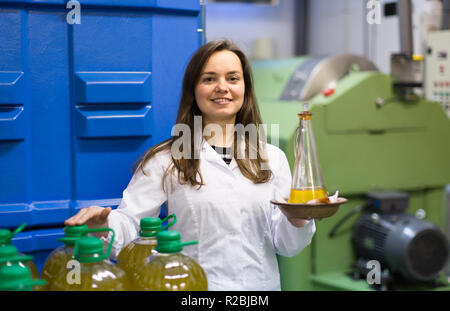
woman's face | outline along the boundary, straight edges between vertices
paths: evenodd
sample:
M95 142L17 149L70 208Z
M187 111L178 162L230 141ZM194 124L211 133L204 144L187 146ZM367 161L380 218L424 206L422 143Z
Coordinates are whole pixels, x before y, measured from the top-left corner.
M235 53L226 50L213 53L206 63L202 71L198 82L195 88L195 98L198 106L202 114L204 124L215 123L230 123L234 124L236 115L242 106L244 101L245 87L243 72L241 63L239 58Z

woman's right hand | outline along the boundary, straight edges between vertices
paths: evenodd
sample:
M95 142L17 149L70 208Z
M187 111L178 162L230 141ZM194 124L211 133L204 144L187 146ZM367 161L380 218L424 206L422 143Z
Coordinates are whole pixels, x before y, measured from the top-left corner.
M108 216L111 211L111 207L107 207L105 208L97 206L91 206L88 208L83 208L75 215L67 219L64 224L68 226L73 226L87 224L88 228L93 228L108 227Z

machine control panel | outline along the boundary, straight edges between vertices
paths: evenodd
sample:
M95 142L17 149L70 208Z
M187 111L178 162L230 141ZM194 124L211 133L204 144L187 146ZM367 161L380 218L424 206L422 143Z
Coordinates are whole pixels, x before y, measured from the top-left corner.
M428 38L428 50L426 56L426 69L425 76L426 98L429 100L438 102L450 118L450 31L446 30L447 31L438 31L429 33Z

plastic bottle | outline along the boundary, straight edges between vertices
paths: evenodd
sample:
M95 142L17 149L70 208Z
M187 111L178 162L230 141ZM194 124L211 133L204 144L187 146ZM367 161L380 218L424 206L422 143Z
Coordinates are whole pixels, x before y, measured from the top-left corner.
M321 170L317 154L312 125L312 113L306 110L307 103L305 104L304 109L299 115L299 129L298 127L295 143L295 161L291 191L289 199L289 203L305 203L314 199L328 199L327 191L324 184Z
M0 247L0 291L31 291L34 286L42 286L48 283L44 280L33 280L31 269L23 263L33 260L32 256L19 255L17 249L12 245L4 245Z
M180 233L176 231L163 231L157 234L157 247L154 249L159 253L151 255L146 263L139 272L136 280L135 285L138 290L171 291L207 291L207 280L205 272L199 264L192 258L181 253L183 246L189 245L197 243L197 241L187 242L181 243Z
M22 255L18 252L17 248L13 245L4 245L0 246L0 266L7 266L15 264L23 267L28 266L25 264L33 259L33 257L31 256L26 255Z
M0 267L0 291L32 291L34 286L45 285L48 283L44 280L38 280L32 279L31 273L30 269L26 266L15 265L6 266Z
M73 254L75 243L88 228L87 225L83 225L79 226L65 226L65 237L57 239L65 244L57 248L51 252L47 258L45 263L41 272L41 278L46 280L49 285L45 288L40 288L40 290L48 290L54 278L59 275L61 271L65 271L68 262L73 259Z
M11 239L18 233L22 231L24 229L23 228L28 224L24 223L22 225L17 228L12 232L10 230L6 229L0 229L0 247L6 245L12 245ZM39 273L37 268L35 264L31 261L27 261L23 263L23 264L29 267L33 278L38 279L39 277ZM19 252L19 255L23 255L23 254Z
M136 274L140 268L144 265L148 257L155 252L154 249L156 247L157 243L156 235L161 231L176 223L176 217L174 213L162 220L160 218L154 217L142 218L140 222L140 228L139 237L134 240L124 247L119 254L117 261L117 265L121 268L130 276L132 280L136 279ZM163 222L170 219L174 219L171 223L163 227L162 226Z
M81 237L76 241L74 251L74 259L68 265L65 271L55 278L50 286L50 290L65 291L124 291L131 290L131 281L127 274L121 269L108 260L114 239L114 231L109 228L100 228L96 229L88 229L82 234L85 235L89 232L112 231L112 235L111 240L106 251L103 251L103 243L99 238L93 237Z

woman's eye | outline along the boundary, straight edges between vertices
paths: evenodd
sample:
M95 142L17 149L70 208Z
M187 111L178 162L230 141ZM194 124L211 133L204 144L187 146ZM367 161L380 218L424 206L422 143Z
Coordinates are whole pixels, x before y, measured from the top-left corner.
M203 79L203 82L212 82L213 80L213 78L211 77L207 77Z
M231 77L230 80L231 81L235 82L240 80L239 77Z

